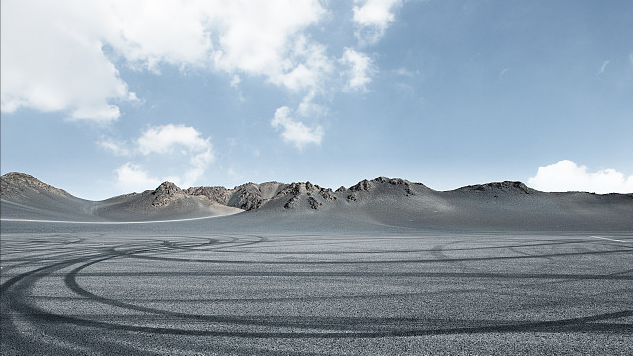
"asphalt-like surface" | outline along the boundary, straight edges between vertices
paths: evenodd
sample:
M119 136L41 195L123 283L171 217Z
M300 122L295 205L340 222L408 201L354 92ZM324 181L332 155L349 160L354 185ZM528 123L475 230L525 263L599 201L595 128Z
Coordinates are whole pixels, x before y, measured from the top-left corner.
M4 221L1 238L1 355L192 355L196 354L239 355L351 354L356 355L489 355L633 355L633 233L509 232L495 233L437 232L416 230L324 233L306 231L274 233L268 228L258 233L223 232L212 228L174 228L173 224L157 224L138 227L126 226L54 225Z

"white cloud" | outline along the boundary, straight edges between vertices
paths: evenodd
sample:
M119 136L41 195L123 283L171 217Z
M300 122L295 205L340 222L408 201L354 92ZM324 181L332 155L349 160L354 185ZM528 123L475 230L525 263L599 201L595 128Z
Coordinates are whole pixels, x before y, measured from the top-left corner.
M323 130L321 126L309 127L301 122L294 119L290 116L290 109L284 105L276 110L274 119L271 121L271 125L275 128L283 128L281 135L284 141L294 144L297 148L302 149L308 144L315 144L319 145L321 142L323 134Z
M187 2L170 0L157 2L149 0L141 1L109 0L105 15L101 18L108 16L102 30L99 34L105 37L106 42L110 45L131 64L138 68L145 68L159 73L160 62L179 66L204 67L208 61L209 53L213 46L208 31L209 16L210 8L203 8L204 2L191 1Z
M34 1L3 1L1 16L1 60L2 64L1 99L1 111L12 112L22 107L30 107L44 112L67 111L70 119L89 119L103 123L118 119L120 114L118 107L110 103L111 100L127 100L134 97L120 77L117 68L103 55L101 38L93 34L85 25L89 24L93 29L99 26L99 6L85 2L75 2L70 7L58 2ZM78 16L77 11L86 16Z
M418 70L414 71L412 71L406 68L402 67L392 72L400 76L410 77L410 78L415 76L415 75L419 74L419 71Z
M273 83L294 90L299 90L313 85L328 67L323 46L313 41L309 41L303 33L308 27L316 24L322 20L326 12L317 0L275 0L277 1L224 2L209 5L206 9L218 40L211 54L213 63L217 68L231 73L239 71L252 75L263 76Z
M159 73L161 64L225 71L234 76L233 85L238 83L236 72L263 77L273 83L296 91L317 86L326 72L330 71L329 60L325 55L325 47L304 37L303 31L320 21L326 13L318 0L232 1L133 1L115 0L94 3L77 0L62 0L54 2L27 0L8 0L2 2L2 82L2 112L13 112L24 106L47 112L60 111L68 112L71 120L85 119L101 122L116 120L121 114L117 102L136 99L120 76L112 61L120 59L138 70L147 69Z
M106 139L101 141L97 142L98 146L102 148L116 156L127 156L131 154L125 142L121 142L110 139Z
M393 10L402 4L402 0L356 0L355 3L360 5L354 6L353 11L354 13L353 20L358 27L356 36L361 42L371 44L375 43L381 38L388 27L394 20Z
M240 76L238 75L233 75L231 78L230 84L232 87L236 87L240 84L241 80Z
M305 117L321 117L327 114L328 110L325 106L314 103L313 101L316 95L316 92L310 92L304 97L298 107L297 112L300 116Z
M138 148L142 154L146 155L154 153L164 154L173 152L175 148L180 146L192 152L211 150L211 144L208 138L204 140L200 133L195 128L183 125L179 125L167 124L169 125L151 127L144 131L141 136L137 139Z
M371 82L371 76L375 71L371 58L365 54L349 48L346 48L340 62L349 68L345 74L348 78L346 86L348 90L365 90L367 84Z
M2 34L1 111L13 112L22 108L31 108L45 112L64 112L69 120L88 120L101 123L111 122L121 117L122 105L126 102L139 100L120 75L117 66L127 66L135 70L160 74L161 67L167 65L200 73L228 74L231 87L237 88L240 99L244 101L239 86L245 78L259 78L287 91L294 97L307 97L295 108L298 115L311 115L328 110L317 102L336 91L364 89L375 70L369 56L346 47L343 59L328 56L342 48L329 48L316 40L313 31L327 31L324 22L332 19L327 1L313 0L225 1L217 0L165 1L141 0L134 1L114 0L91 2L76 0L41 1L35 0L2 0ZM394 20L393 11L402 4L401 0L365 0L353 2L353 16L347 19L355 25L360 42L375 43ZM295 120L281 120L277 126L287 127L284 132L305 133L298 142L319 142L323 132L321 127L310 128ZM342 70L348 74L346 86L340 84L338 75Z
M200 132L190 126L169 124L164 126L149 127L133 143L133 149L129 143L105 139L97 143L100 147L115 155L141 159L150 164L144 166L130 161L117 169L117 188L122 189L153 189L162 181L170 181L183 188L192 186L202 177L209 166L215 159L213 148L209 138L203 138ZM150 174L147 166L151 167L154 174Z
M177 155L188 157L189 167L184 170L181 175L168 177L170 181L175 183L180 186L186 186L194 184L204 173L209 164L214 161L213 147L208 138L204 139L201 134L195 128L183 125L177 125L170 124L162 126L151 127L146 130L142 134L136 141L140 153L144 155L156 154L163 155Z
M604 60L598 73L599 74L600 74L604 73L606 68L610 62L609 60L605 60L605 62Z
M149 176L148 172L138 165L128 162L116 169L117 178L116 183L117 188L124 192L141 192L148 189L154 189L161 183L160 180Z
M613 169L604 169L593 172L588 172L586 166L580 166L573 162L568 160L563 160L551 165L539 168L536 175L528 179L528 184L535 189L545 191L582 191L593 192L602 194L607 193L628 193L633 192L633 175L627 177L623 174Z

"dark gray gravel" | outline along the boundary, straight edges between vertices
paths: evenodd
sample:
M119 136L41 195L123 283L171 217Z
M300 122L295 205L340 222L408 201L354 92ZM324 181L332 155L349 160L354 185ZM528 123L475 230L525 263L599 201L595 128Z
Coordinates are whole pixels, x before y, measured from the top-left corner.
M629 355L633 353L633 233L594 233L550 232L447 232L373 227L320 231L279 231L270 226L245 231L209 220L166 224L128 225L93 225L2 222L1 249L1 355L243 355L254 354L273 355L318 354L389 355L400 354L423 355Z

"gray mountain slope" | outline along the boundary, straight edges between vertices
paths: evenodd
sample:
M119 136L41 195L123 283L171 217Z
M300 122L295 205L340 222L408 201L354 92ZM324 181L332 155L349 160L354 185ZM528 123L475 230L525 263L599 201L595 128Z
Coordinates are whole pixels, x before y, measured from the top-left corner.
M2 218L77 221L134 221L178 219L228 215L238 213L243 210L226 206L202 197L189 195L173 184L168 182L163 183L155 190L149 190L142 193L133 193L115 197L102 201L90 201L75 197L62 190L46 184L29 175L18 173L9 173L1 177L1 200L0 211Z
M1 201L0 212L3 218L14 218L29 217L35 219L63 219L68 216L77 216L86 215L80 212L87 211L93 202L75 197L63 190L54 187L44 183L32 176L26 174L13 172L3 175L0 179L0 193Z
M159 220L203 217L208 216L223 216L238 213L243 210L224 205L203 196L191 195L169 182L164 182L155 190L149 190L139 194L135 193L112 198L93 204L91 214L103 218L116 221Z
M348 188L341 187L335 191L308 182L287 184L275 182L243 184L232 189L221 187L194 187L184 190L166 181L156 189L115 197L97 203L77 198L60 189L49 186L28 175L13 173L2 176L2 218L96 221L131 221L156 220L233 215L222 219L228 224L286 227L309 226L322 229L336 229L348 226L377 225L421 229L480 230L496 230L633 231L633 194L611 194L601 195L581 192L547 193L532 189L519 182L500 182L468 186L450 191L436 191L418 183L383 177L362 181Z
M421 184L399 179L380 177L370 181L366 179L347 189L339 189L335 192L326 192L310 184L293 183L295 188L281 192L256 212L261 216L270 215L271 220L276 215L288 216L291 221L304 220L304 223L317 224L321 221L326 224L366 223L415 228L482 230L514 229L525 230L560 230L571 231L592 230L633 231L633 194L614 194L600 195L580 192L560 193L546 193L531 189L519 182L501 182L470 186L451 191L435 191Z

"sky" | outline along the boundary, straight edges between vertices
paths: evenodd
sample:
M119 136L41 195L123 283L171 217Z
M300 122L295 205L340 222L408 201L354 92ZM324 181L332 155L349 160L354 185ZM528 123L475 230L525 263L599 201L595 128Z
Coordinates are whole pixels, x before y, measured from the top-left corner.
M379 176L400 177L441 191L468 185L507 180L520 181L542 191L633 192L633 2L626 0L607 1L401 0L142 1L1 0L1 173L22 171L84 199L99 200L126 193L156 188L164 180L181 186L234 186L248 182L310 182L335 189Z

